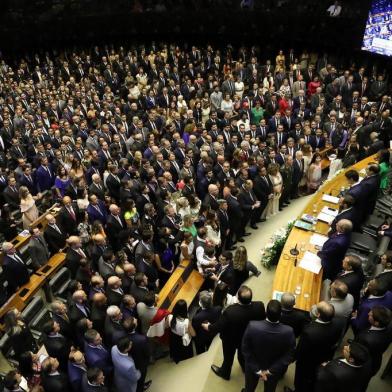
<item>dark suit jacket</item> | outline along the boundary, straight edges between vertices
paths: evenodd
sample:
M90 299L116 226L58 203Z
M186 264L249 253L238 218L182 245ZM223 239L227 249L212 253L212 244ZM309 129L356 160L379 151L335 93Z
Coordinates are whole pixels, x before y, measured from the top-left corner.
M105 324L105 340L106 346L111 347L116 343L113 338L115 334L123 331L125 332L123 327L122 326L120 321L120 323L116 323L112 321L109 317L106 317Z
M82 382L83 378L86 373L86 371L70 362L68 362L68 370L67 368L68 378L70 383L73 391L76 392L82 392Z
M58 219L61 226L67 234L72 235L77 235L78 233L77 229L79 216L80 214L78 206L76 204L72 204L72 208L74 212L75 218L75 220L69 212L65 207L62 207L59 213L59 217Z
M109 392L109 389L105 386L104 385L96 386L89 385L87 379L86 375L84 375L82 381L82 392Z
M102 183L102 189L99 189L98 186L97 187L95 183L92 183L89 187L89 194L95 194L99 199L103 201L105 197L105 189Z
M303 330L306 325L310 320L308 313L305 312L297 309L288 310L282 309L281 319L281 323L289 326L293 328L294 333L296 337L300 336Z
M323 362L326 361L331 360L344 331L345 325L345 320L340 318L335 317L330 323L320 323L314 320L305 327L299 339L295 354L297 363L310 369L315 368Z
M104 347L99 348L94 346L88 345L86 342L85 345L84 350L86 362L89 367L97 367L103 370L104 374L106 375L110 374L113 368L111 358L110 352Z
M150 360L150 352L149 343L147 337L141 334L135 332L128 335L133 344L130 353L129 353L133 359L135 363L136 368L141 371L147 368Z
M295 341L295 336L291 327L280 323L272 323L266 320L260 321L250 321L242 340L242 349L245 360L245 366L246 370L254 373L260 370L268 370L273 374L279 377L284 374L288 366L292 361L294 357Z
M98 202L98 206L99 212L96 207L90 204L87 206L87 210L86 210L88 214L90 223L92 223L95 221L99 221L104 225L106 224L107 216L107 212L106 207L103 201L99 200Z
M242 219L243 219L243 213L241 209L240 204L238 200L232 196L230 196L225 200L227 200L228 206L228 213L230 217L229 221L230 225L230 228L234 231L240 227Z
M47 375L43 376L42 381L42 387L43 385L45 391L56 392L62 392L70 390L70 387L67 375L63 373L58 374L60 375L52 375L54 376Z
M370 361L361 367L354 367L350 366L338 359L334 359L325 366L320 366L317 375L317 379L315 387L315 392L356 392L364 390L368 383L371 376L371 365Z
M355 338L355 342L356 341L364 345L368 348L372 361L372 375L375 375L381 367L383 353L387 350L389 346L392 341L392 328L390 325L389 327L381 330L371 330L371 329L360 332Z
M348 286L348 293L349 293L353 296L354 300L354 310L357 309L359 303L361 290L364 284L365 278L362 269L360 271L354 272L355 271L344 274L340 272L336 278L343 282Z
M383 272L376 276L376 279L385 283L387 287L387 290L392 291L392 271L385 271L387 272Z
M64 336L52 337L43 334L43 342L47 351L49 356L53 357L58 359L61 368L65 371L67 370L67 366L71 345L70 341L65 338Z
M303 176L304 172L304 162L302 159L302 166L301 168L297 160L298 159L294 159L293 166L293 179L292 181L295 186L297 186L301 180Z
M39 268L47 262L50 256L48 246L43 236L41 234L40 237L41 242L37 239L33 237L30 239L28 247L32 261L32 264L35 269Z
M336 232L336 225L338 221L342 219L346 219L352 222L354 228L357 227L357 217L356 210L352 207L350 207L350 208L338 214L331 223L330 227L331 229L330 234L331 232L331 234Z
M115 218L110 214L109 213L107 220L106 226L106 230L110 244L111 244L114 251L118 251L120 248L120 241L119 234L125 230L127 229L127 227L125 222L121 217L122 227L119 223L116 218Z
M115 305L120 306L122 301L123 295L109 288L108 287L106 291L107 301L108 305Z
M272 192L273 194L273 186L269 176L268 175L266 176L267 182L259 175L255 175L257 176L254 179L254 185L253 190L256 195L258 199L264 207L267 205L268 201L268 197Z
M325 279L329 279L333 281L336 277L336 276L342 268L342 262L348 248L350 244L350 234L340 234L334 233L324 244L322 249L318 253L318 255L321 259L321 263L324 270L323 275Z
M264 303L257 301L248 305L236 304L230 305L221 315L219 319L216 323L210 325L209 330L212 334L220 333L220 337L226 343L235 347L240 348L243 335L248 325L249 321L254 320L263 320L265 317L265 312Z
M53 313L52 317L54 321L55 321L59 324L60 328L60 334L61 334L66 338L70 340L74 340L74 333L73 328L70 322L65 320L65 319L54 313Z
M2 266L5 279L8 283L8 294L10 295L16 292L19 287L29 282L30 278L29 272L25 264L17 261L6 254L3 259L3 264ZM22 259L21 255L17 252L17 256Z
M59 252L59 250L65 247L67 235L62 227L58 225L59 228L61 232L61 234L57 232L58 231L48 225L45 230L44 235L45 239L52 254Z
M54 173L53 173L51 168L49 168L50 173L51 171L51 177L48 173L41 165L36 171L36 179L37 183L38 191L43 192L43 191L51 189L54 183L55 179Z
M205 331L201 326L201 324L207 321L212 324L218 321L218 320L221 315L222 309L219 305L208 309L199 308L194 316L192 320L192 325L196 333L195 342L196 340L196 346L206 346L210 344L215 336L213 332L209 331Z
M209 194L207 194L204 199L203 202L203 206L204 206L211 209L216 211L219 209L219 205L216 199Z
M76 273L79 267L82 256L71 248L68 248L67 250L65 262L67 268L70 270L72 279L74 279L76 275Z

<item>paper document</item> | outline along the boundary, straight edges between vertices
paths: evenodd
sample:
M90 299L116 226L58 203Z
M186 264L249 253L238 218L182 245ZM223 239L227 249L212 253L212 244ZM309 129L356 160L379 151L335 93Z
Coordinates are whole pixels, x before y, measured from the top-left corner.
M326 214L322 212L321 211L317 217L318 220L325 222L329 224L334 220L334 217L330 215Z
M299 267L309 271L313 273L318 274L322 268L321 263L321 259L315 254L311 252L307 251L306 251L304 255L299 264Z
M25 238L29 236L30 235L29 230L23 230L22 232L18 234L20 236Z
M329 195L325 194L322 196L322 200L328 202L335 204L338 204L339 203L339 199L340 198Z
M322 213L333 216L334 217L336 217L338 215L339 211L336 209L331 209L330 207L326 207L325 205L321 211Z
M328 237L323 235L317 234L313 234L310 239L310 244L317 246L318 246L321 248L328 239Z

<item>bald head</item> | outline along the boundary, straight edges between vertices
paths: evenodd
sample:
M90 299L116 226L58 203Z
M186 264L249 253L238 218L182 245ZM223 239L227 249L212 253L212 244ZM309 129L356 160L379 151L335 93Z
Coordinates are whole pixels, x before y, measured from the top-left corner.
M215 197L217 197L219 192L219 190L217 186L213 184L210 184L208 187L208 192Z
M330 322L333 318L335 313L333 305L332 305L325 301L322 301L317 304L317 318L324 322Z
M295 304L295 297L293 294L289 293L284 293L282 296L280 301L283 309L288 310L294 309L293 308Z
M109 276L107 283L109 287L113 289L117 289L117 288L121 287L121 279L119 277L115 276L111 276L110 278Z
M352 230L353 226L351 221L347 219L342 219L338 221L336 225L336 228L339 233L350 233Z

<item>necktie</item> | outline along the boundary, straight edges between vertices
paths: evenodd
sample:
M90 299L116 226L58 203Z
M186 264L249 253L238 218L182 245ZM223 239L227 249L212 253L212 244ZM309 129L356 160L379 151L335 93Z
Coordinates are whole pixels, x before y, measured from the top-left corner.
M21 258L15 253L13 256L13 259L22 264L24 264Z
M59 234L62 234L59 228L56 224L50 226L55 229Z
M76 220L76 216L72 208L73 207L68 207L67 209L73 220Z

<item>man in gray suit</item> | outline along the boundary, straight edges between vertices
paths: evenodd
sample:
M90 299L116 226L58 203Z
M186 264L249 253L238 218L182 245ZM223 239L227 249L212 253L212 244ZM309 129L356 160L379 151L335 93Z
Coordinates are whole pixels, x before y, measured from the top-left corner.
M35 270L39 269L42 266L46 264L50 257L50 253L46 241L41 233L39 227L30 228L30 234L31 236L28 247L29 253L32 260L32 265Z

